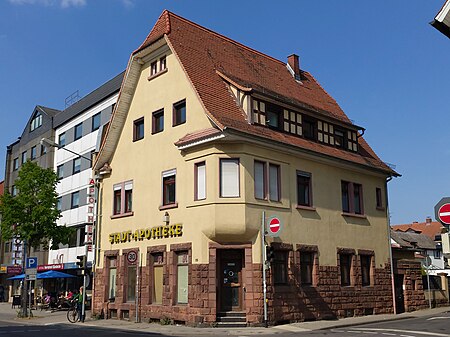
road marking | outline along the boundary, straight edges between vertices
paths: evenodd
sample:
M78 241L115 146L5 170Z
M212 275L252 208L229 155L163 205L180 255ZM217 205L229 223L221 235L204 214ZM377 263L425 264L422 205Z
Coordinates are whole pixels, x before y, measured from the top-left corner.
M377 334L377 332L365 331L362 333L367 334Z
M396 336L396 334L392 333L381 333L384 335L392 336Z
M360 334L364 332L360 331L355 331L349 330L346 332L351 333L355 333Z
M430 320L443 319L450 319L450 316L446 317L435 317L429 318L426 320Z
M446 337L450 337L450 334L434 333L435 332L416 331L404 330L396 329L392 329L372 328L354 328L354 330L367 331L379 331L377 332L387 331L400 333L411 334L422 335L427 336Z
M399 335L402 337L414 337L416 336L406 335Z

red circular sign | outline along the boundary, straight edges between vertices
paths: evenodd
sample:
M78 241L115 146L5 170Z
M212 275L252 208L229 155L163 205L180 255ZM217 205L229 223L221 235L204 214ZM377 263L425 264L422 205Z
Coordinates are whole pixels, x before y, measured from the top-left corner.
M136 262L137 258L137 252L132 250L133 251L129 251L127 255L127 260L130 264L134 264Z
M274 234L277 233L280 229L280 220L278 218L274 218L270 220L269 224L269 228L270 232Z
M450 205L448 202L440 207L438 213L439 219L442 223L446 224L450 224Z

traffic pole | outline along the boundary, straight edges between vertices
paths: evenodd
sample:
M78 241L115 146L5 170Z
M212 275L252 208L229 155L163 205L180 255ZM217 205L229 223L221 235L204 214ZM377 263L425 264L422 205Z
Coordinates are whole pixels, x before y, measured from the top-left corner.
M262 214L261 233L261 237L262 259L262 264L263 286L263 298L264 304L263 308L264 316L264 325L267 329L268 325L267 304L267 290L266 269L266 257L265 236L265 213L263 210Z

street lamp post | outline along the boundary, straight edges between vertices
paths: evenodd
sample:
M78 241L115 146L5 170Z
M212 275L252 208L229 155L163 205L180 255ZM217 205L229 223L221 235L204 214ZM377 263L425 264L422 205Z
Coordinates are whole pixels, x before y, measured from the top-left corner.
M62 149L77 156L89 161L92 165L92 159L88 157L84 156L58 144L46 138L42 138L40 142L41 145L50 147L54 147L58 149ZM86 273L87 267L85 264L83 272L83 285L82 302L82 306L81 321L84 322L85 313L86 289ZM86 243L85 244L85 248L86 264L87 262L87 257L88 253Z

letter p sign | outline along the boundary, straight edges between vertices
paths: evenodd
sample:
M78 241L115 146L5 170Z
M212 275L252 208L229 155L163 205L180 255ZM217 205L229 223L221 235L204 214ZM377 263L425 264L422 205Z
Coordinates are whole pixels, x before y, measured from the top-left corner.
M38 264L38 258L36 257L28 257L26 260L26 267L27 269L32 268L37 268Z

